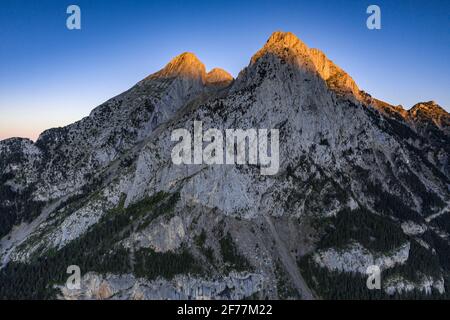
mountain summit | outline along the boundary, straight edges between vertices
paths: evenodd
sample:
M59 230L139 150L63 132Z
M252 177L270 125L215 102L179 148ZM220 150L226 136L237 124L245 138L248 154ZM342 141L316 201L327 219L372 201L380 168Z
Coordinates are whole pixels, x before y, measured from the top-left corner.
M316 49L310 49L292 33L275 32L234 80L226 71L214 69L207 73L203 64L191 53L180 54L159 71L94 109L89 116L69 126L45 131L36 143L23 139L0 140L0 298L123 299L316 299L379 299L417 297L448 297L450 273L450 182L448 114L433 102L419 104L409 111L379 100L360 90L349 75ZM200 120L204 129L222 130L275 129L279 132L279 172L272 176L262 176L258 165L236 165L174 164L171 157L174 145L173 132L182 128L191 133ZM68 265L79 265L82 273L81 289L71 290L65 286ZM381 290L367 290L367 268L374 265L381 267L383 278Z
M206 80L207 83L212 85L227 86L227 85L231 84L234 79L228 72L220 68L214 68L209 72L207 73Z
M450 115L440 106L436 102L432 101L427 101L429 102L424 102L418 103L411 108L408 112L410 117L416 122L421 122L425 121L432 122L440 129L445 130L450 126Z
M200 80L202 84L206 85L221 86L228 86L233 81L233 77L226 71L220 68L214 68L206 74L205 65L199 60L195 54L189 52L185 52L175 57L162 69L149 77L148 79L169 78L175 78L177 77L194 80Z
M151 77L164 77L169 78L178 76L182 77L195 78L200 78L203 80L205 79L206 71L204 64L199 60L195 54L188 52L186 52L179 55L174 58L161 70L153 75Z
M290 32L283 32L277 31L272 34L262 49L257 52L251 59L251 63L255 63L257 60L266 55L272 55L290 63L318 73L323 80L328 84L331 89L351 94L355 98L360 100L361 96L360 91L353 79L348 74L326 57L324 53L317 49L310 49L296 36Z
M267 54L271 54L277 56L281 58L292 58L299 57L303 55L308 53L308 49L306 45L296 36L290 32L285 32L277 31L272 34L269 38L264 46L252 57L251 62L255 63L258 59Z

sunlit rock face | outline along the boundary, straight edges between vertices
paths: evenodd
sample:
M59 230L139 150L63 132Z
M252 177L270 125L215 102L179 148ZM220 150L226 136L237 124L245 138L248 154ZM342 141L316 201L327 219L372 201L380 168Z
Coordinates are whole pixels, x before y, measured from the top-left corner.
M344 71L340 67L336 65L330 60L326 56L323 52L318 49L310 49L309 51L310 57L320 75L327 83L332 89L347 93L360 100L362 99L360 91L354 80Z
M450 115L441 107L437 103L432 101L415 104L408 112L409 118L412 123L420 130L425 131L429 129L435 128L443 131L446 135L450 135Z
M206 80L207 84L215 86L228 86L232 83L234 79L229 73L224 70L220 68L214 68L209 72L208 72L206 76Z
M185 52L172 59L163 69L149 77L150 79L161 78L172 78L177 77L194 79L199 80L204 83L206 79L206 70L204 65L194 54L189 52Z
M369 264L381 264L390 275L383 292L387 294L418 290L419 294L444 293L443 286L449 271L448 252L450 202L448 156L448 114L434 103L421 104L408 111L373 98L359 89L352 78L317 49L310 49L292 33L275 32L235 79L225 71L217 68L207 73L203 64L193 53L184 53L176 57L161 70L142 80L129 90L95 108L89 116L69 126L45 131L35 143L20 138L0 141L0 255L2 267L0 297L13 295L14 267L22 266L21 283L35 283L26 265L38 270L50 263L56 271L50 275L43 272L47 282L58 285L58 297L88 299L238 299L246 297L267 298L342 298L339 287L326 292L320 288L335 285L336 273L356 286L360 281L365 287L364 270ZM278 129L280 133L280 169L275 176L263 176L258 166L238 165L174 165L171 158L173 130L181 128L192 130L194 121L201 120L205 129ZM82 291L70 292L64 287L66 267L73 264L84 265ZM47 297L44 288L21 289L24 295ZM368 298L357 294L365 291L359 287L346 293L352 298ZM310 270L323 275L313 280ZM358 281L345 278L355 273Z
M353 79L348 74L326 57L324 53L318 49L311 49L293 34L289 32L274 32L262 49L257 52L252 58L252 64L262 57L268 54L276 56L284 61L311 71L312 72L317 72L324 81L328 84L331 89L339 91L341 93L349 93L353 98L361 99L360 91Z

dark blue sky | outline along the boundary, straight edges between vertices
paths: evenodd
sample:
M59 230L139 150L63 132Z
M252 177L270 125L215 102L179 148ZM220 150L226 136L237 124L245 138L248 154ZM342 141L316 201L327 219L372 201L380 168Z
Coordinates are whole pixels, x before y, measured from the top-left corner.
M138 81L161 68L174 56L185 51L193 51L210 68L221 67L235 75L248 64L250 57L262 46L274 30L292 31L309 46L319 48L354 78L360 88L381 99L394 104L401 104L408 108L418 101L434 100L450 111L450 1L420 1L416 0L394 1L360 1L342 0L290 1L200 0L196 1L80 0L0 0L0 139L12 136L36 137L43 129L67 124L88 115L91 109L111 97L129 88ZM80 5L82 14L82 30L70 31L66 29L66 7L71 4ZM366 29L366 8L371 4L380 5L382 14L382 29L374 31Z

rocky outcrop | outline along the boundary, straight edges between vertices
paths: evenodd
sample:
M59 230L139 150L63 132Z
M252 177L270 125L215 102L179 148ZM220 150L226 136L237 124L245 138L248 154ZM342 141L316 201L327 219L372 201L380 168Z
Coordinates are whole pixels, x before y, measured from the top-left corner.
M281 279L286 278L297 287L305 287L296 269L296 261L310 253L324 269L340 272L364 272L368 264L380 264L384 269L403 264L411 269L422 266L412 256L432 262L433 272L444 279L449 269L445 257L449 244L444 231L449 231L445 213L450 201L449 178L446 170L448 141L440 119L434 129L432 142L418 126L407 121L404 114L396 118L396 108L361 93L351 78L318 50L310 49L292 33L276 32L251 59L249 64L234 81L225 71L214 70L207 74L204 65L191 53L179 55L160 71L148 77L129 90L94 109L90 116L67 127L48 130L42 134L37 142L14 140L0 142L0 184L2 188L0 213L8 209L14 219L5 230L1 245L2 262L37 263L36 270L46 267L44 261L70 246L70 253L89 261L91 268L84 290L74 297L104 298L241 298L260 291L260 297L277 297ZM193 123L202 120L203 129L278 129L280 134L279 169L275 176L262 176L257 165L175 165L171 160L173 130L183 128L192 133ZM16 241L7 240L25 217L15 215L14 207L38 201L47 208L50 203L62 201L43 217L41 206L28 218L37 224ZM147 256L170 265L173 278L145 281L133 275L135 264L150 268L144 261ZM326 250L314 249L320 238L342 227L344 236L352 235L345 244L339 238L328 239ZM0 293L8 288L17 273L5 263ZM351 230L339 225L340 217L346 214L353 215ZM396 239L392 234L371 236L373 232L384 228L398 232ZM380 253L363 247L372 241L380 241ZM98 270L108 270L119 264L122 271L100 276ZM423 246L420 255L409 249L415 241ZM193 268L209 272L208 276L191 276ZM136 261L135 253L145 248L143 260ZM428 269L422 275L438 280ZM392 243L404 245L390 253ZM17 153L17 158L3 156ZM103 251L97 252L99 242ZM366 215L357 216L363 209Z
M251 62L254 63L263 56L268 54L276 56L289 63L318 73L321 78L328 84L331 89L358 99L362 99L359 89L353 79L348 74L326 57L324 53L318 49L310 49L292 33L288 32L275 32L269 39L263 48L256 53L252 58Z
M206 81L208 85L219 86L224 87L228 86L232 83L234 79L229 73L224 70L220 68L214 68L209 72L207 73L206 77Z
M408 260L410 247L408 242L393 252L388 254L379 254L371 252L359 244L355 243L343 249L329 249L315 253L313 257L314 261L322 267L324 267L330 270L337 270L343 272L350 272L364 274L369 266L378 266L381 270L386 269L393 268L394 266L403 264Z
M408 235L418 235L422 234L427 230L427 226L424 224L417 224L412 221L406 221L400 225L404 233Z
M159 219L143 230L133 233L129 239L125 240L124 246L128 248L151 248L157 252L161 252L174 251L180 247L187 233L187 227L180 216L175 216L166 222Z
M417 282L410 281L401 277L394 277L387 279L385 284L382 286L385 292L390 295L406 293L416 290L417 291L425 293L423 294L431 295L434 290L441 294L445 293L444 280L441 278L435 279L432 277L427 276L423 276L421 280Z
M187 78L195 80L199 80L203 83L207 82L206 81L206 70L204 64L197 58L195 54L188 52L186 52L179 55L174 58L161 70L156 73L151 75L148 79L169 78L175 78L179 77L183 78Z
M68 300L111 299L144 300L158 300L162 299L167 300L201 300L222 299L239 300L249 297L263 289L264 282L263 278L258 274L232 273L228 276L212 280L191 277L189 276L178 276L171 280L160 279L152 281L140 278L136 278L132 275L128 274L124 275L117 275L109 274L104 276L93 273L89 273L82 277L81 289L69 289L66 287L60 287L62 294L60 298Z
M408 118L419 130L423 130L427 127L435 127L438 129L443 131L446 135L450 135L450 115L441 107L437 103L433 101L425 102L418 103L411 108L408 112Z

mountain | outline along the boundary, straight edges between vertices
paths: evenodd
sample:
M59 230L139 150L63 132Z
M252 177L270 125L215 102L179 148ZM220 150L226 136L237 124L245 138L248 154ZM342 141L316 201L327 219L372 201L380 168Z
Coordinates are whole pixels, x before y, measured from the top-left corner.
M449 114L433 102L421 103L409 110L376 99L360 89L352 78L317 49L310 49L292 33L275 32L234 80L225 70L215 69L207 73L204 66L192 52L182 54L129 90L97 107L89 116L69 126L45 131L35 143L26 139L0 140L0 284L0 298L129 299L186 299L299 298L306 299L448 297L450 262L450 225ZM183 128L191 132L199 120L204 129L277 129L279 133L279 169L275 175L262 175L260 165L240 165L174 164L171 157L175 142L171 140L173 131ZM65 285L69 265L78 265L83 276L80 290L69 290ZM366 270L371 264L381 267L382 290L368 290Z

